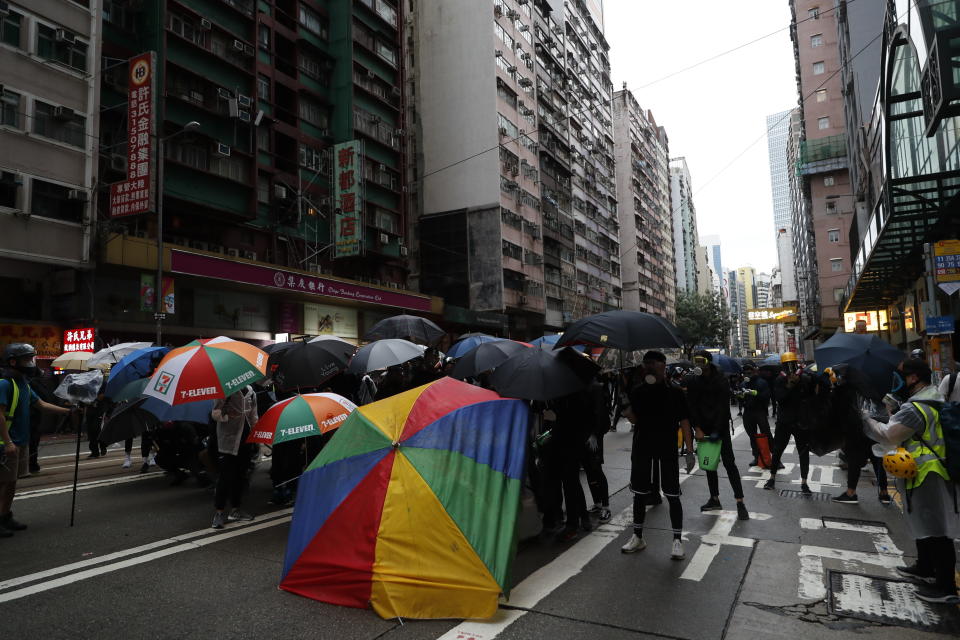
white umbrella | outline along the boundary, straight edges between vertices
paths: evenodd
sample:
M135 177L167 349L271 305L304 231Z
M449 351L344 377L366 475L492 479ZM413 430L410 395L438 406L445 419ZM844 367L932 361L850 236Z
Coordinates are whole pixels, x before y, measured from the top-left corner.
M76 351L74 352L67 352L58 357L51 362L52 367L68 370L80 371L84 371L88 369L87 362L93 356L93 352L83 351Z
M103 369L108 368L126 356L135 351L152 346L152 342L126 342L102 349L96 352L87 362L87 368L99 368Z
M376 370L398 365L423 355L426 348L403 339L381 339L366 345L358 350L351 360L348 370L352 373L360 375Z

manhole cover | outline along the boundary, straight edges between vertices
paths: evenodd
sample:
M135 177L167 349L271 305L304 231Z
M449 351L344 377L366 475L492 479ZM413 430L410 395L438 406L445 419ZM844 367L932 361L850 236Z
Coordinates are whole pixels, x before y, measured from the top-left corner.
M803 500L822 501L829 501L832 495L825 493L814 492L810 494L805 494L798 490L784 489L779 492L781 497L803 499Z
M820 519L826 529L828 522L838 523L851 525L859 527L874 527L879 528L885 531L890 531L884 522L859 519L828 516L824 516Z
M957 608L928 604L916 597L916 586L910 582L830 570L829 575L830 590L829 607L832 614L885 624L895 625L952 635L960 634L960 615Z

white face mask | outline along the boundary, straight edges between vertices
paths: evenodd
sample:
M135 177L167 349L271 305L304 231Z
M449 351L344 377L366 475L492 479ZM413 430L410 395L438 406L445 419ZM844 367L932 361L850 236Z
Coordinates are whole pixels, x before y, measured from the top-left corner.
M651 385L656 384L657 380L656 376L652 374L647 374L644 378L644 382Z
M696 376L701 376L703 372L703 370L699 367L695 367L692 369L692 373Z

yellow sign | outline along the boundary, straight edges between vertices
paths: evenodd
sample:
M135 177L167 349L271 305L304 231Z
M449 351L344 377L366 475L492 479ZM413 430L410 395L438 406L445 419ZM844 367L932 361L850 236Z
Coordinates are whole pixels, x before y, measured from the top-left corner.
M934 247L935 273L937 282L960 282L960 240L945 240L934 243Z
M856 323L861 320L866 322L866 331L871 332L875 332L881 329L887 329L888 318L886 310L878 311L850 312L844 314L844 331L848 333L853 333L856 329Z
M773 324L794 324L798 322L798 307L781 307L777 308L747 309L748 324L752 325Z

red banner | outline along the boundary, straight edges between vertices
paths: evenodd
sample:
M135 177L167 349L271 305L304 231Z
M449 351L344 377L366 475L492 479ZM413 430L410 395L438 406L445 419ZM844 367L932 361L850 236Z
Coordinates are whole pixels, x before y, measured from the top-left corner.
M5 348L7 344L21 342L32 344L36 350L39 358L55 358L61 354L61 343L57 338L61 336L60 326L44 325L31 325L11 323L0 324L0 349Z
M154 208L155 184L154 150L155 138L154 80L155 56L154 52L147 52L129 60L129 84L127 109L128 121L128 157L127 180L110 185L110 217L120 217L151 212Z
M62 342L63 352L89 351L91 352L95 351L94 345L95 335L95 329L91 328L78 328L63 331L63 340Z

